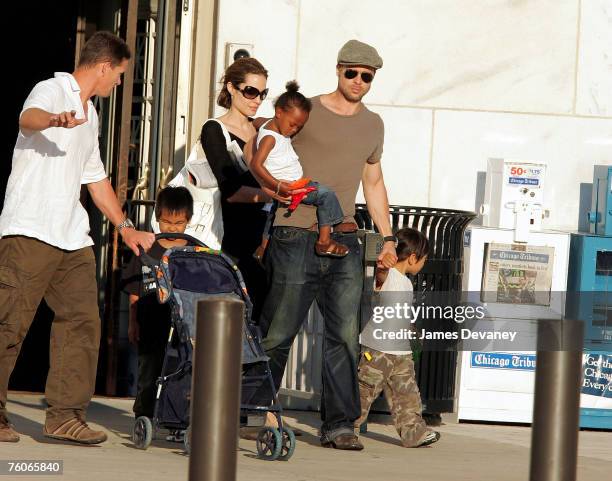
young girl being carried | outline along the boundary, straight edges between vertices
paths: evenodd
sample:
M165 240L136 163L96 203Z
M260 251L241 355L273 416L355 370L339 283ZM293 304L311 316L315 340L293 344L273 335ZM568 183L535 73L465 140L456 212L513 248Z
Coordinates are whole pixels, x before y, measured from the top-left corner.
M316 253L321 256L342 257L348 255L348 247L331 239L332 226L343 222L344 216L335 193L323 185L303 177L302 167L291 143L291 138L301 129L308 119L311 108L311 101L298 91L299 87L295 81L287 82L286 91L275 101L275 116L260 128L257 139L257 148L250 165L251 170L261 184L283 197L292 197L292 208L300 202L317 207L317 213L319 236L315 246ZM268 228L264 234L264 247L266 242Z

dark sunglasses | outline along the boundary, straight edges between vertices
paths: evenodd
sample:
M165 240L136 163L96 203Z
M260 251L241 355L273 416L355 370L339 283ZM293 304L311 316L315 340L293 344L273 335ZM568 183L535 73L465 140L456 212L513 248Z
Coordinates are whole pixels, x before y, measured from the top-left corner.
M246 99L253 100L259 96L262 101L266 99L269 89L267 88L261 91L256 88L252 86L246 86L242 89L235 85L234 86Z
M357 70L351 69L346 69L344 72L344 77L347 79L354 79L360 73L361 77L361 80L366 83L371 83L374 77L375 76L371 73L367 72L358 72Z

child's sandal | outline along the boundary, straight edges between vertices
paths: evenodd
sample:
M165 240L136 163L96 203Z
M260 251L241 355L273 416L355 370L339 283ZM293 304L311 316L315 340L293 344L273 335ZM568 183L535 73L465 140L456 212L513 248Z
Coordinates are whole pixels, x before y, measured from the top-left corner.
M325 256L337 258L344 258L349 252L349 248L345 245L332 240L327 244L320 244L318 241L315 245L315 250L318 256Z

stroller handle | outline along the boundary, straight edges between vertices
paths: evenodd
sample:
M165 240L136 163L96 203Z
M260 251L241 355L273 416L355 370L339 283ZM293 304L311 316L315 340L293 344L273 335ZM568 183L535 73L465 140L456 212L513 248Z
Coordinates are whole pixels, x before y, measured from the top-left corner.
M166 239L182 239L186 240L190 243L198 246L208 248L208 246L204 243L198 239L194 237L187 234L181 233L159 233L155 235L155 240ZM142 246L139 246L139 257L147 256Z
M166 239L182 239L186 240L190 243L201 247L208 248L208 246L204 243L198 239L190 235L182 233L159 233L155 235L155 240Z
M196 238L187 234L181 233L159 233L155 235L156 241L162 239L183 239L188 241L188 243L194 244L198 246L207 248L208 246L204 243ZM144 250L142 246L139 246L139 258L143 264L154 270L157 261L148 255Z

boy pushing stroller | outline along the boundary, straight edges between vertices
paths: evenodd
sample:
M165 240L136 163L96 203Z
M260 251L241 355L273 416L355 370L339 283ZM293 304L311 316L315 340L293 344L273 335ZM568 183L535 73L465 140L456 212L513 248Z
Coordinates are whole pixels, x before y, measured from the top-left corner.
M159 305L156 294L157 286L151 267L143 264L139 258L133 257L123 272L124 290L129 296L129 313L128 336L130 342L138 347L138 372L137 393L133 407L135 419L143 416L153 419L157 388L156 383L161 373L171 322L170 306L166 304ZM184 187L166 187L158 193L155 208L155 212L162 234L184 233L193 213L193 199L189 191ZM147 253L158 265L165 251L170 247L187 245L187 241L183 239L161 239L156 241ZM181 431L170 433L167 440L182 441Z

